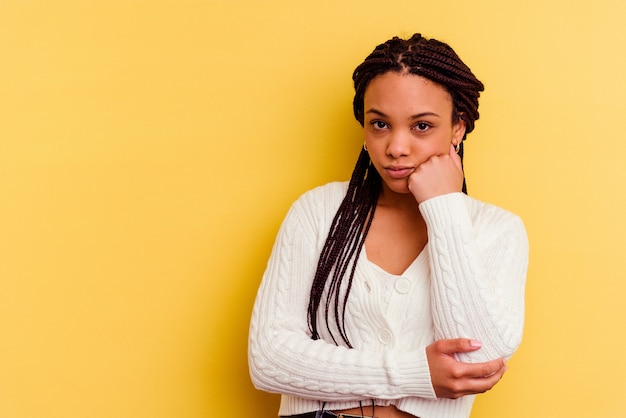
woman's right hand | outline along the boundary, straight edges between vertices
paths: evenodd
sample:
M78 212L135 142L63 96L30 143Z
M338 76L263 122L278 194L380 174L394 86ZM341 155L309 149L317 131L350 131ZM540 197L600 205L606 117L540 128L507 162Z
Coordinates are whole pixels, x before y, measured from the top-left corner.
M419 165L413 173L408 177L408 187L418 203L419 204L431 198L444 194L462 191L464 173L460 156L456 154L454 146L451 144L448 154L431 156L427 161Z
M504 357L483 363L465 363L457 361L453 354L476 351L481 348L481 343L477 341L463 338L451 339L439 340L426 347L426 353L431 375L431 381L437 398L448 398L455 399L467 395L482 393L491 389L502 377L507 368Z

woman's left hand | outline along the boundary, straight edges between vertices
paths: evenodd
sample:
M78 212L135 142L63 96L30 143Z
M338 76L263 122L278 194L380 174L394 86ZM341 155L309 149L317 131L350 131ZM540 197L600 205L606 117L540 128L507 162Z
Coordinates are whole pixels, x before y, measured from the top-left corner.
M463 180L464 176L460 157L456 153L453 145L451 144L449 154L431 156L426 162L419 165L411 175L408 180L408 188L417 200L418 204L434 197L448 193L459 192L462 190Z

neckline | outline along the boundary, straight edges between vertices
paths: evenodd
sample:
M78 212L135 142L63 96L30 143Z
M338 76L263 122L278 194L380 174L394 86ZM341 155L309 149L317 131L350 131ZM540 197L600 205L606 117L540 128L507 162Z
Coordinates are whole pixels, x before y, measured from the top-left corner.
M414 260L413 260L401 274L394 274L389 272L381 267L377 264L372 261L368 258L366 248L364 244L362 248L362 253L360 258L364 260L366 264L379 271L384 273L386 275L397 278L405 277L415 268L420 264L422 259L426 257L428 245L428 241Z

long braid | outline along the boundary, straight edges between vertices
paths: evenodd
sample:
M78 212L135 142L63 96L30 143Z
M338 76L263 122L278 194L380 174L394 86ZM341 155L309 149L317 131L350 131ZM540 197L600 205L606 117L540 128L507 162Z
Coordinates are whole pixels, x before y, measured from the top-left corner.
M371 164L368 152L362 149L349 183L347 192L334 218L319 259L311 290L308 311L308 320L312 339L320 339L317 315L324 296L325 316L326 327L334 342L338 343L331 329L331 316L344 343L351 348L345 325L344 317L358 259L373 219L382 184L380 176ZM464 121L466 128L464 137L473 130L475 121L479 118L478 99L484 87L448 44L416 34L407 40L395 37L377 47L353 73L355 93L353 104L354 115L360 124L364 125L364 93L372 79L379 75L389 72L405 73L419 75L443 86L451 95L453 107L452 122ZM459 154L462 162L464 151L461 141ZM462 192L467 193L465 179Z
M309 315L309 325L313 339L318 339L319 335L317 323L317 314L328 279L330 278L328 293L325 304L325 316L327 329L330 333L329 318L332 303L334 300L333 315L342 339L350 346L343 320L347 299L351 286L357 261L373 218L380 190L381 181L380 177L370 162L368 153L362 149L354 170L345 196L332 222L328 236L319 258L317 270L313 281L308 311ZM344 276L351 264L351 268L343 298L341 297L343 280Z

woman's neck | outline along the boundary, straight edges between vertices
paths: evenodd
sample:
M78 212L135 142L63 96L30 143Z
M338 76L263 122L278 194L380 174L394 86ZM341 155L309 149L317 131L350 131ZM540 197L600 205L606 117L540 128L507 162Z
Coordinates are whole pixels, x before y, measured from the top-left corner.
M378 205L386 207L395 210L419 213L418 204L412 193L396 193L383 186L378 201Z

